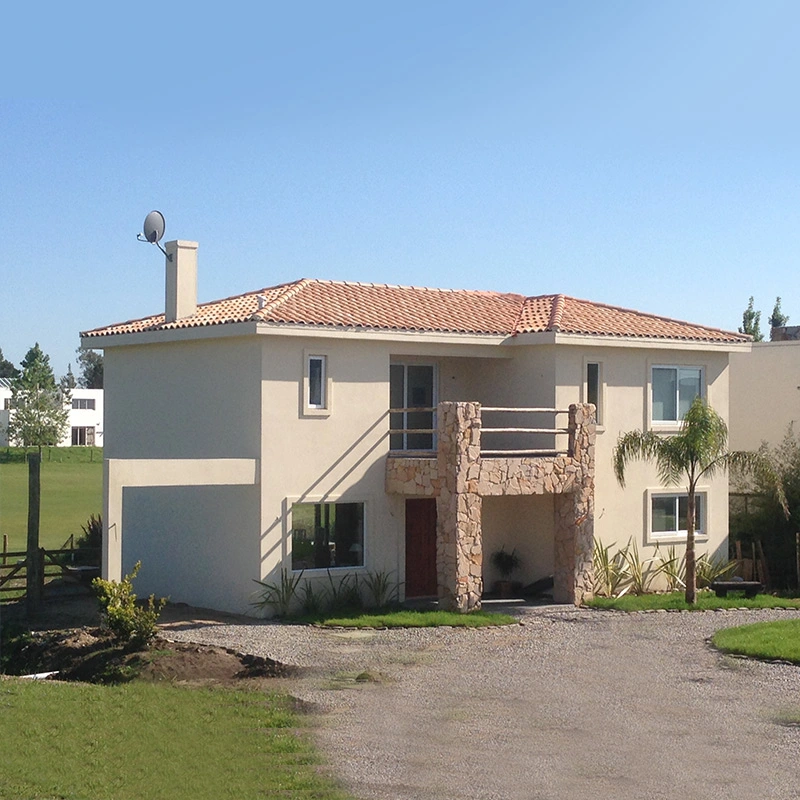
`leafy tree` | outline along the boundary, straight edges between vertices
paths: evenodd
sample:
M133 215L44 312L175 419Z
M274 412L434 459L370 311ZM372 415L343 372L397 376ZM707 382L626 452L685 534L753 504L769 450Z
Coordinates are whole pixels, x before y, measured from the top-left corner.
M696 490L700 480L734 467L740 471L758 475L760 482L772 487L784 512L788 513L782 485L769 460L763 453L727 451L727 427L724 421L701 397L697 397L686 414L678 434L663 437L651 431L636 430L620 435L613 453L614 472L621 487L625 485L625 467L633 460L655 461L660 481L665 485L673 486L685 481L687 486L687 522L685 598L688 604L696 603L696 571L695 538Z
M17 370L12 363L3 357L2 349L0 349L0 378L12 378L16 376Z
M770 576L775 588L789 588L797 585L796 533L800 522L800 441L791 423L780 444L774 447L763 444L761 449L769 455L782 482L789 511L788 517L784 514L769 485L761 482L756 475L739 475L735 470L731 472L731 485L737 496L732 497L729 529L732 541L739 541L751 545L756 541L762 543L769 565Z
M61 389L56 382L49 358L36 343L27 353L21 364L22 369L11 382L11 411L8 426L8 439L25 447L36 446L57 445L66 434L69 418L70 393Z
M73 390L76 386L76 380L71 368L71 363L70 363L66 374L60 378L59 385L62 390Z
M777 297L769 322L770 322L771 329L784 326L788 323L789 317L781 312L781 297ZM772 340L772 332L770 337Z
M102 353L92 350L84 350L77 348L78 361L81 372L78 383L82 388L93 389L103 389L103 371L104 365Z
M739 328L739 332L752 336L755 342L763 341L763 335L760 329L760 325L761 311L754 311L754 297L750 296L747 309L743 312L742 321L742 327Z

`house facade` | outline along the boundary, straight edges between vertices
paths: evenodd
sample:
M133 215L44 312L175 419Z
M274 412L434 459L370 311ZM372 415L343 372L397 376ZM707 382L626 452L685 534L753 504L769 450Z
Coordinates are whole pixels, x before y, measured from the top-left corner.
M71 392L68 427L64 436L57 446L103 446L103 389L86 389L75 387ZM0 446L9 446L7 428L11 413L11 385L9 379L0 379Z
M106 408L104 575L115 579L142 560L138 589L196 605L239 612L250 611L255 579L277 581L282 570L303 571L303 580L327 582L328 575L390 572L406 597L438 596L444 605L464 610L476 607L497 578L488 558L497 549L517 550L522 564L514 578L524 585L553 575L555 600L578 603L592 592L591 544L636 541L646 557L659 545L685 542L685 497L679 488L661 486L651 464L632 464L624 491L614 481L610 457L619 432L641 427L668 433L678 430L682 413L698 393L727 417L729 354L749 349L749 337L562 296L525 297L521 295L304 280L206 304L196 304L196 243L168 242L166 313L82 333L83 346L104 350ZM700 487L699 549L727 552L727 481L719 476Z

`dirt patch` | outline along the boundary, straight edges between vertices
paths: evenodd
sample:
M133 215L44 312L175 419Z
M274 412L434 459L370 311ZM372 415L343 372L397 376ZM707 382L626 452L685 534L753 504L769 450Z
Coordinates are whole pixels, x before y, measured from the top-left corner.
M237 653L221 647L172 642L158 637L148 649L136 650L121 648L101 628L83 628L27 632L21 631L6 642L7 651L5 669L8 674L25 674L54 672L53 679L99 683L119 683L134 679L156 682L165 681L182 684L201 685L239 685L298 675L299 669L267 658Z

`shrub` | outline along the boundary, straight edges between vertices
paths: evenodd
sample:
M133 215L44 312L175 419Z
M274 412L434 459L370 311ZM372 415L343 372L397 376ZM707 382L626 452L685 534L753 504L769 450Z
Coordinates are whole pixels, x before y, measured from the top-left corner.
M132 571L119 582L97 578L93 580L92 585L99 602L104 625L111 633L117 642L135 647L142 647L148 645L156 635L158 618L168 599L164 598L157 599L151 594L146 605L137 604L132 582L138 573L142 563L137 561Z
M100 566L103 524L101 515L91 514L85 525L81 526L83 532L77 539L75 544L74 559L76 563L92 566Z
M363 579L363 583L372 599L371 605L377 608L383 608L399 602L399 583L392 581L390 576L394 573L381 570L374 572L367 572Z
M329 606L330 612L339 612L349 610L357 610L363 607L363 602L360 593L357 576L347 572L336 583L329 569L327 571Z
M618 550L616 554L611 555L611 545L603 546L598 539L595 539L593 553L594 581L594 593L600 596L611 597L619 595L624 595L628 587L624 586L629 582L629 575L627 569L627 560L625 556L625 550Z
M283 567L279 583L271 583L259 580L254 580L263 588L258 592L257 599L251 604L263 611L268 607L272 607L277 616L285 617L289 614L297 592L298 586L302 578L303 570L296 575Z

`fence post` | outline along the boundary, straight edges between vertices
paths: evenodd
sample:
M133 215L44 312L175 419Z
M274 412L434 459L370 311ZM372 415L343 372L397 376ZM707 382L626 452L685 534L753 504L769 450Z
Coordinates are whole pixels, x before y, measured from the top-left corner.
M38 452L29 456L28 515L26 581L26 604L29 612L38 611L42 605L43 581L42 555L39 551L40 495L40 474L41 456Z
M3 566L7 565L8 541L8 535L3 533L3 553L2 560Z

